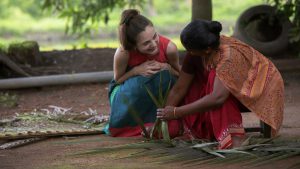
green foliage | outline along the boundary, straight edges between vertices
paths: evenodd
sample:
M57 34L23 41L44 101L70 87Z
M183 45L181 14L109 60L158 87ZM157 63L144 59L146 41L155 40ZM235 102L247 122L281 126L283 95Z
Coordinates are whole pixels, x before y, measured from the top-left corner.
M24 1L20 0L0 0L0 14L1 18L0 23L0 43L11 43L11 42L28 40L28 38L38 40L42 50L64 49L81 48L82 41L86 41L88 43L88 47L111 47L116 48L119 44L117 38L117 29L121 12L130 6L115 6L112 10L108 10L109 14L109 21L106 25L104 22L105 13L94 23L87 21L82 29L84 31L88 26L92 26L88 29L91 33L90 36L86 36L85 39L76 39L72 36L64 36L64 29L66 26L66 17L59 18L56 16L62 15L60 11L53 9L54 6L47 8L42 12L41 7L45 2L47 0L28 0ZM184 26L191 20L191 0L154 0L153 8L156 12L156 15L152 15L148 12L149 4L138 5L141 1L136 0L137 6L141 13L152 20L158 32L169 37L175 42L179 49L183 49L179 40L179 33ZM257 5L263 2L265 0L229 0L225 1L219 0L213 0L213 19L221 21L223 25L223 33L230 35L230 30L234 25L235 21L241 12L250 6ZM77 0L73 1L69 1L73 7L77 4L83 3L83 0ZM67 24L69 28L68 32L72 34L72 19ZM53 0L52 3L65 3L65 0ZM125 2L132 2L129 0L122 0ZM139 7L143 5L143 9ZM81 5L80 9L84 7ZM35 11L35 13L29 11Z
M0 53L7 53L7 46L1 43L0 44Z
M61 1L53 0L44 0L42 8L44 9L48 9L55 13L55 12L59 12L59 17L66 18L67 20L66 29L66 33L73 33L71 34L78 33L88 34L91 32L90 28L94 25L99 23L102 19L106 25L109 19L109 15L115 7L125 7L128 3L129 7L137 6L141 6L145 1L131 0L84 0L86 1L78 0L59 0Z
M15 107L17 104L17 95L12 94L5 92L6 93L1 92L0 95L0 106L5 107Z
M213 5L213 18L214 20L227 21L233 21L237 20L239 16L243 11L252 6L258 5L263 3L265 1L263 0L254 0L248 1L242 0L244 1L238 0L230 0L224 1L218 0L214 0L212 1Z
M19 0L1 0L0 3L0 16L3 17L7 17L13 15L15 10L19 9L21 12L22 13L30 15L30 16L38 18L43 17L41 7L40 0L25 0L27 1Z
M290 36L290 42L293 43L300 44L300 0L267 0L268 3L276 8L279 15L283 14L284 15L290 19L292 23L292 28L291 28L289 36Z
M8 48L8 52L18 51L22 51L27 52L31 51L33 48L38 47L38 43L35 41L25 41L23 42L15 42L10 44Z

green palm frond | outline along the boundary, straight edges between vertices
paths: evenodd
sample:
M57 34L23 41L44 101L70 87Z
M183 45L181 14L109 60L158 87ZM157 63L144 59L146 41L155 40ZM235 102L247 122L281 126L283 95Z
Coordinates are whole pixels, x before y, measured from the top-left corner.
M138 123L142 130L146 138L150 138L150 136L147 130L146 129L146 128L143 121L138 115L137 111L131 106L129 106L129 111L132 116L137 123Z
M160 73L160 82L159 86L158 99L161 104L160 106L164 106L163 101L164 100L162 86L162 77Z
M168 124L166 121L161 121L161 129L164 141L171 143L171 140L169 135Z
M152 128L151 127L150 135L150 139L153 139L154 138L154 134L157 133L161 133L159 132L158 131L160 127L158 126L161 124L159 119L156 119L154 124ZM157 138L162 138L160 136Z
M160 74L160 80L159 85L158 98L156 98L152 91L145 85L145 88L149 96L156 106L157 108L161 108L165 106L168 94L170 90L171 86L171 80L169 81L167 91L166 89L165 96L163 92L162 77L161 72ZM159 139L160 138L162 137L160 136L162 133L163 139L164 141L171 144L171 140L169 135L168 124L169 123L159 120L161 119L156 119L156 120L150 132L150 139L153 139L155 134L157 134ZM170 73L169 74L170 76Z
M191 148L201 148L213 145L217 145L219 143L217 142L208 142L206 143L202 143L193 145Z
M162 106L158 99L157 99L151 91L146 85L145 88L147 91L147 92L151 99L154 103L156 106L157 107L161 108Z
M225 149L223 150L215 150L216 153L231 154L244 154L249 155L256 156L256 155L246 151L244 151L233 149Z
M140 117L139 114L132 105L129 104L128 98L124 95L123 96L123 102L128 105L128 110L131 115L135 121L141 128L146 138L150 138L150 136L147 130L146 129L146 128L143 121Z
M223 158L227 158L225 156L213 150L208 147L203 147L200 149L212 155Z
M165 95L163 99L163 105L166 105L167 98L169 94L171 87L171 79L168 84L168 87L166 91Z
M91 150L79 154L79 155L112 152L117 152L121 150L128 149L136 150L137 151L121 158L132 158L136 159L140 157L148 157L152 159L149 163L156 163L160 164L164 163L181 163L184 167L211 165L209 166L220 165L233 165L238 164L241 166L246 166L255 167L273 163L273 162L300 155L299 146L300 148L300 142L298 141L273 142L269 144L258 144L242 146L237 148L221 150L217 150L216 142L206 142L202 140L197 140L194 142L186 142L182 140L175 140L171 140L173 147L171 146L163 140L152 140L129 144ZM260 141L252 141L256 138L251 138L248 143L256 143ZM291 164L293 169L300 164Z
M242 146L234 148L236 150L244 151L249 150L251 150L255 148L269 145L271 144L256 144L252 145Z

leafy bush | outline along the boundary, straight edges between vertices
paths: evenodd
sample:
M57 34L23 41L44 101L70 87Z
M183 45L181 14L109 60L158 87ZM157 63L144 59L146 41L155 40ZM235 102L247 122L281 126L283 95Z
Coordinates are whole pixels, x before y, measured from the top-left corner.
M269 4L273 6L277 9L277 13L280 15L284 15L284 16L289 18L292 23L292 27L290 31L290 38L289 38L291 43L295 43L300 44L300 0L267 0Z

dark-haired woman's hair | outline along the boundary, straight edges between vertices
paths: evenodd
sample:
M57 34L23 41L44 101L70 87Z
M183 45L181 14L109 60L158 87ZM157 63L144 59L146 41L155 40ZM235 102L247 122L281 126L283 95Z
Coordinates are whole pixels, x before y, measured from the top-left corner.
M182 31L180 36L181 42L186 49L187 50L201 50L206 49L209 47L213 48L217 48L219 46L220 40L220 33L222 29L222 25L219 22L215 21L210 21L197 19L189 23Z
M136 39L138 34L145 30L146 27L150 25L151 26L153 26L152 22L149 19L142 15L140 15L138 10L134 9L127 9L129 10L125 10L122 12L121 19L119 27L119 39L121 44L125 50L131 50L135 48L136 44Z

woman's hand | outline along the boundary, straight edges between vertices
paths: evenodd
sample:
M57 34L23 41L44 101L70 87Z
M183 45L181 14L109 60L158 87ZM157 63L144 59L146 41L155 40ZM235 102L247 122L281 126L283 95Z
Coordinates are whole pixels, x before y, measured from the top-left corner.
M152 75L160 71L161 69L160 63L156 61L152 60L151 61L147 61L135 67L134 68L134 73L135 75L148 76Z
M160 66L161 70L169 70L170 71L171 70L171 66L167 63L159 63L158 61L158 63Z
M176 107L170 106L166 106L165 108L161 108L157 109L157 118L163 120L169 120L176 119L179 117L177 116L176 115Z

